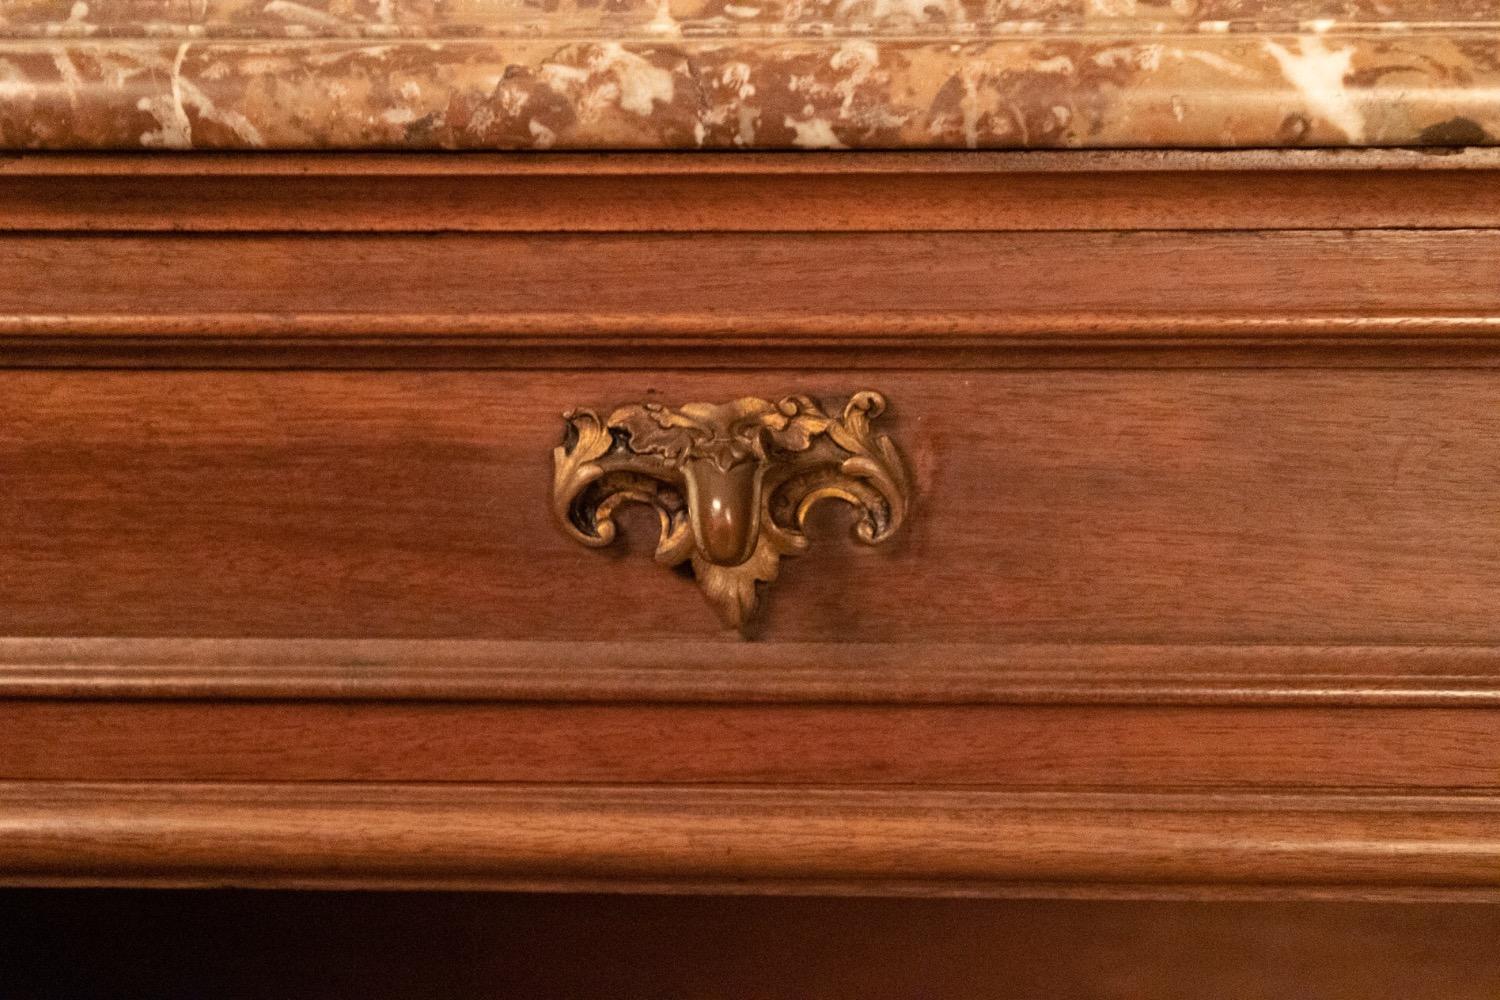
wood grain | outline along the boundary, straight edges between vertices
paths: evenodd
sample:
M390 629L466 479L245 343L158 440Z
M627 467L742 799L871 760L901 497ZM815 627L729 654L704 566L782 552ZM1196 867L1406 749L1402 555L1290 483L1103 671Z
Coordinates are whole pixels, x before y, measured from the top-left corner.
M0 638L0 697L71 699L282 699L630 702L666 703L1246 705L1321 705L1415 707L1500 706L1500 650L1492 646L1315 646L918 643L678 641L297 640Z
M1498 639L1492 596L1500 587L1500 411L1491 405L1497 378L1488 372L1305 371L1099 372L768 376L764 373L10 372L0 377L0 458L8 488L1 498L0 619L11 636L406 638L672 641L723 636L694 586L651 563L655 517L632 509L621 545L598 552L578 548L550 520L551 457L566 409L648 399L681 402L803 392L836 399L853 384L886 389L892 410L882 419L913 469L916 500L904 534L878 549L853 543L835 506L816 521L812 554L786 564L759 635L764 641L1493 645Z
M1398 898L1447 893L1494 899L1500 884L1496 799L1467 797L1038 795L908 790L565 787L143 785L0 783L0 884L104 885L117 884L319 887L658 888L669 885L739 891L929 893L961 889L967 893L1039 892L1051 886L1128 886L1165 893L1234 889Z
M260 702L216 703L19 700L0 702L0 779L150 781L373 781L754 783L994 786L1035 789L1261 788L1419 790L1500 789L1500 727L1495 709L1213 706L992 705L988 706L587 704Z
M495 232L1048 230L1462 228L1500 224L1499 161L1477 148L1449 156L1393 151L1352 152L1310 160L1294 151L1203 154L1155 152L842 155L720 154L709 158L644 154L418 157L261 154L251 157L204 155L95 157L27 155L0 161L0 229L183 231L491 231Z
M1367 232L1220 232L1018 233L302 234L181 235L11 234L0 238L0 332L8 336L67 335L169 336L442 338L503 335L521 341L545 337L580 346L611 344L617 351L688 333L772 345L777 339L856 344L861 340L967 337L1150 338L1150 330L1172 317L1207 329L1217 317L1230 321L1219 337L1254 336L1258 323L1274 334L1301 319L1316 337L1319 320L1391 317L1373 331L1397 336L1403 316L1413 335L1448 333L1441 320L1461 320L1458 332L1472 336L1500 310L1500 230ZM637 336L622 344L617 335L632 325ZM35 277L47 275L46 295L39 295ZM1413 321L1424 315L1440 321L1425 328Z
M743 891L1500 898L1494 818L1500 781L1495 593L1500 590L1500 374L1500 153L1288 153L814 157L17 157L0 161L0 754L0 880L21 883L686 888ZM880 551L851 545L835 510L816 518L813 553L786 565L755 643L730 644L692 585L651 564L652 518L631 513L619 552L580 551L549 520L550 457L565 409L807 393L832 400L869 386L891 398L887 428L913 468L916 493L905 532Z

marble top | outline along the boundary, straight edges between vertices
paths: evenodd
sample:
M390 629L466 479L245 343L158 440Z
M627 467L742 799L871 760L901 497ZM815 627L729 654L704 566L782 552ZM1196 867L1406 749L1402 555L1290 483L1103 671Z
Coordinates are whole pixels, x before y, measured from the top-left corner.
M1500 134L1500 0L499 0L0 0L0 147L11 149L728 149L1387 146L1492 144Z

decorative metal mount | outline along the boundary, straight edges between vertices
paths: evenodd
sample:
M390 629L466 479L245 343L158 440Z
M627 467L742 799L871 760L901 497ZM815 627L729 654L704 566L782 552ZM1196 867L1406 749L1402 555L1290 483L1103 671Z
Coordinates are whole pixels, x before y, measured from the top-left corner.
M566 532L585 545L602 548L616 538L615 511L627 501L654 506L662 525L655 561L668 567L688 562L702 591L728 626L743 630L760 605L760 588L775 580L781 557L802 553L809 545L802 529L810 507L823 498L838 498L859 509L854 535L867 544L881 543L900 527L911 499L904 463L887 436L873 432L870 422L886 408L881 394L864 390L853 395L835 419L807 396L790 396L775 402L749 397L721 405L690 403L675 409L653 403L622 406L602 421L594 411L574 410L563 414L568 426L563 444L554 450L554 512Z

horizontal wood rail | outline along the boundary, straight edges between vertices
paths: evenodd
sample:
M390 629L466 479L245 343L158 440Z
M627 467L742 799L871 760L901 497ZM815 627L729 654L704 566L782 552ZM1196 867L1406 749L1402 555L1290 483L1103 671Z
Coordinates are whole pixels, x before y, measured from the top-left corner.
M357 699L824 703L1455 706L1500 706L1500 648L1488 646L1352 646L873 643L587 642L419 640L94 639L0 638L0 698L133 699Z
M339 155L291 154L20 154L0 158L0 366L532 368L848 368L852 356L868 367L1481 366L1500 365L1500 290L1495 273L1500 206L1500 149L1445 150L851 153Z
M139 231L509 231L513 232L1059 230L1486 227L1500 224L1500 157L1495 149L1341 151L1094 151L843 153L686 153L388 155L244 154L109 155L27 154L0 157L0 230Z
M1116 794L829 788L260 784L0 782L0 884L415 888L470 888L821 893L1403 898L1500 899L1500 798L1457 795Z

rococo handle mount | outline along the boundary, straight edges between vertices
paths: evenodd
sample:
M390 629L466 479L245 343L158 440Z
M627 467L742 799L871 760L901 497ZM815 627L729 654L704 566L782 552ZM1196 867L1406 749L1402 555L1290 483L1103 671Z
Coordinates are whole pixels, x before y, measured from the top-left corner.
M838 498L859 510L854 536L869 545L884 541L902 525L910 500L909 476L892 442L870 426L885 408L885 398L875 391L856 392L835 418L808 396L789 396L776 402L749 397L724 404L691 403L675 408L649 403L621 406L603 420L593 411L576 410L563 414L568 426L563 444L555 449L554 512L566 532L585 545L602 548L616 538L615 512L624 502L651 504L659 515L662 530L654 558L665 567L689 562L700 588L728 626L743 630L758 609L760 586L775 581L781 557L803 552L809 545L802 529L809 509L822 498Z

